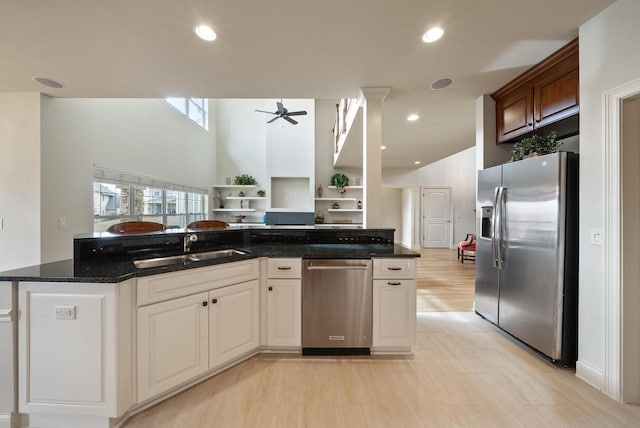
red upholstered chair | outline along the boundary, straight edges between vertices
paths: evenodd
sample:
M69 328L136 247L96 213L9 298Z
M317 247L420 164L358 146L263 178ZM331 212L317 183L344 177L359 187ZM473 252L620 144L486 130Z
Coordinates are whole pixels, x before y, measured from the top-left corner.
M457 246L457 256L461 263L464 263L464 260L475 260L476 242L476 235L472 233L468 233L465 238L465 240L459 242Z

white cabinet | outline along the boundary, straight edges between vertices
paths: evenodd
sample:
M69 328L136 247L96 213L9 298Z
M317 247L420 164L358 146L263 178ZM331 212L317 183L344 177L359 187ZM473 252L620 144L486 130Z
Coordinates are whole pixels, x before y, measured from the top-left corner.
M213 369L259 347L259 281L255 280L249 282L217 289L209 292L209 368Z
M404 352L411 349L415 342L416 316L416 280L415 259L392 258L390 259L374 259L373 302L373 342L372 347L375 351Z
M143 402L249 353L259 347L259 261L255 259L140 278L138 284L138 402Z
M109 419L121 416L133 403L131 328L132 324L132 280L117 284L63 283L20 283L18 287L19 307L19 412L29 414L29 426L60 426L71 427L82 426L109 427Z
M206 292L138 308L138 400L143 401L191 379L209 370L209 320L208 293Z
M373 311L374 315L373 334L373 347L411 347L415 341L416 309L416 280L373 280Z
M281 347L301 347L301 270L302 264L300 258L275 258L268 260L267 267L268 278L266 283L267 287L267 346L276 348Z

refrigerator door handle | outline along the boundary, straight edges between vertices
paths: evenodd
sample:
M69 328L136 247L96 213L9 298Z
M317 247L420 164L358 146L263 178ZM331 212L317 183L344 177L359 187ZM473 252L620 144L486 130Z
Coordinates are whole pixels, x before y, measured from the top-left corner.
M505 204L505 200L507 188L501 186L499 194L499 218L497 227L499 231L499 237L497 240L497 252L498 258L497 263L499 269L503 269L504 261L503 253L502 252L503 248L504 232L504 219L506 208Z
M500 195L502 187L495 188L494 202L492 216L492 221L491 225L492 229L491 234L492 261L492 263L494 268L499 268L498 263L498 248L497 250L498 235L497 231L498 215Z

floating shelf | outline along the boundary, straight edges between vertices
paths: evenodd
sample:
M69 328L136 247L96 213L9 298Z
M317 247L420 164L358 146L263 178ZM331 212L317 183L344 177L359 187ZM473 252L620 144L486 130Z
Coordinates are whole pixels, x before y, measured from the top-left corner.
M334 198L315 198L316 201L344 201L355 202L356 200L356 198L343 198L338 197Z
M231 200L266 200L266 197L248 196L241 197L239 196L226 196L228 197L224 197L224 199Z
M244 188L248 189L251 188L255 188L258 186L254 185L215 185L212 187L217 188L228 188L237 189Z
M235 208L217 208L219 209L214 209L211 211L216 212L255 212L256 210L257 209Z
M363 189L363 186L346 186L343 188L348 190L351 189ZM327 186L328 189L337 189L336 186Z
M326 211L333 212L361 212L364 210L360 209L336 209L330 208Z

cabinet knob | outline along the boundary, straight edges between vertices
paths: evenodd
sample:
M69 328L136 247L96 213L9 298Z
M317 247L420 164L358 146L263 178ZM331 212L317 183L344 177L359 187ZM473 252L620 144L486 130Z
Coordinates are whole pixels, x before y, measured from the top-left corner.
M268 288L268 291L272 291L273 289L272 285L271 287L270 285Z
M212 299L211 303L214 304L216 304L218 301L218 299Z
M205 307L209 304L208 303L207 301L203 301L202 304L203 307Z

